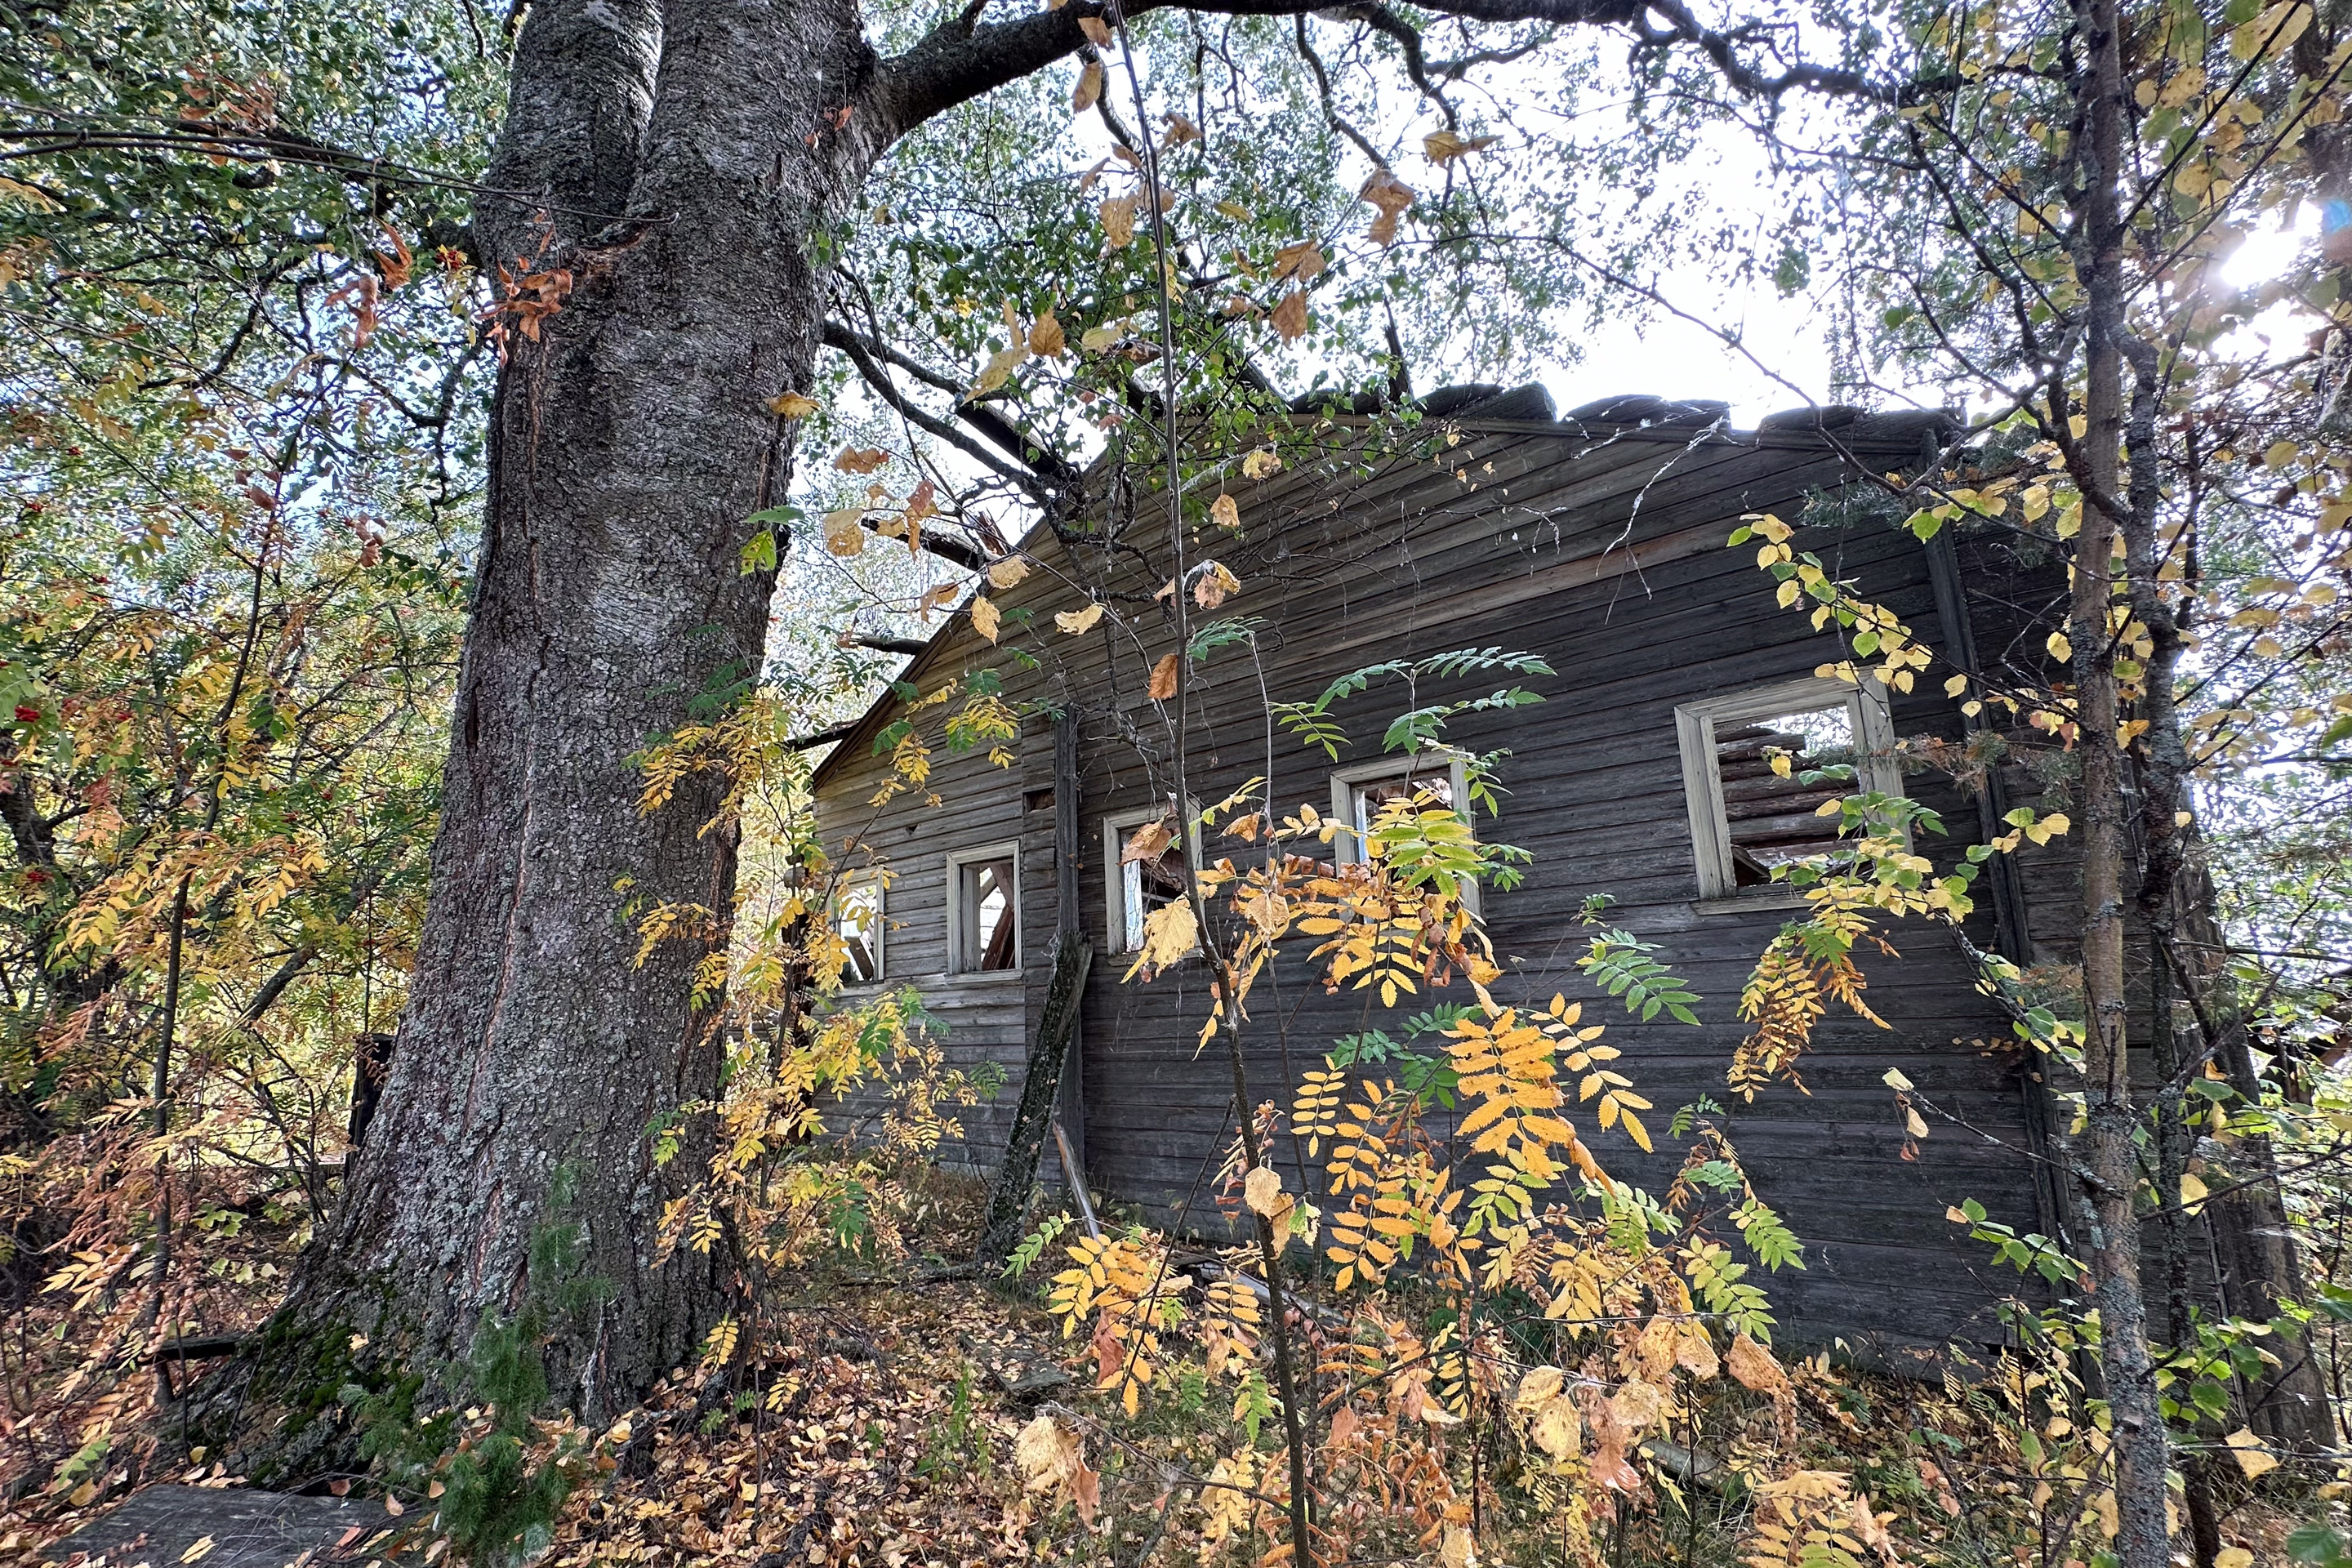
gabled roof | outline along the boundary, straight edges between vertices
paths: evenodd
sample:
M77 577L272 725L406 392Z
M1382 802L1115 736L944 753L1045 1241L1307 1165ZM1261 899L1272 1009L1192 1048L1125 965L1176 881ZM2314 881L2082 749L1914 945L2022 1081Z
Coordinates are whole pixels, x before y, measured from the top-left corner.
M1770 415L1748 432L1729 426L1727 403L1629 394L1600 399L1558 415L1549 391L1538 384L1508 388L1494 384L1474 384L1433 391L1412 405L1424 420L1438 420L1467 436L1557 437L1597 442L1633 440L1843 451L1906 466L1920 460L1929 442L1940 447L1963 427L1953 412L1939 409L1873 412L1843 405L1801 407ZM812 774L812 788L821 790L849 759L865 755L901 700L886 689L843 736ZM1367 427L1391 405L1376 395L1355 397L1312 394L1292 402L1295 413L1319 415L1342 426ZM946 647L969 623L960 604L897 679L918 681L942 661ZM1020 541L1016 552L1034 558L1060 550L1060 540L1041 521Z

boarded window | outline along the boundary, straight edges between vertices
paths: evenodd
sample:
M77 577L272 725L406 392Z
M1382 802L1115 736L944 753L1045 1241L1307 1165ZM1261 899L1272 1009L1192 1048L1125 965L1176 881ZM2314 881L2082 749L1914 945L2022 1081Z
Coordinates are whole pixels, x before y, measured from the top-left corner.
M831 917L832 929L846 951L842 971L842 984L848 985L874 984L884 978L882 894L880 879L868 877L845 880L835 892Z
M1836 849L1839 816L1821 815L1822 805L1860 791L1900 792L1900 778L1890 759L1894 735L1884 691L1873 682L1858 687L1827 678L1808 678L1680 706L1675 712L1701 898L1725 898L1772 887L1775 868ZM1805 781L1805 773L1842 766L1853 769L1851 776Z
M960 972L1013 971L1018 967L1017 857L1007 849L958 859L954 864L955 969Z
M1807 772L1855 762L1853 717L1843 704L1797 710L1736 724L1717 723L1714 747L1737 888L1770 882L1773 867L1834 849L1838 837L1838 817L1818 815L1821 806L1855 791L1853 782L1834 778L1806 784L1801 781ZM1778 758L1788 770L1785 775L1773 764Z

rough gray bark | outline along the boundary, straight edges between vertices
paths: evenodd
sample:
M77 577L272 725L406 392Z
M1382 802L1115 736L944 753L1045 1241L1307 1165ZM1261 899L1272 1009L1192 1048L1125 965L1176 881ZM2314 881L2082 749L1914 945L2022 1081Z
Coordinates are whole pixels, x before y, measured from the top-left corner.
M880 138L828 118L873 64L855 7L839 0L735 0L658 8L646 0L551 0L534 7L520 46L495 184L546 200L488 202L479 217L488 258L572 273L572 289L533 341L513 330L496 398L488 515L460 680L427 918L384 1098L340 1214L309 1260L289 1314L308 1326L286 1343L364 1330L445 1392L484 1314L514 1314L568 1281L532 1279L534 1243L560 1228L603 1300L553 1324L547 1355L557 1396L592 1414L625 1407L692 1350L716 1314L722 1282L709 1257L658 1255L660 1208L699 1163L691 1144L668 1171L653 1165L648 1124L717 1089L717 1050L688 999L699 943L673 942L637 965L630 911L666 902L726 910L736 861L731 837L699 835L713 800L690 791L661 812L640 814L632 753L687 719L695 698L758 673L772 578L737 570L746 516L780 500L789 477L790 431L764 405L782 390L810 385L823 312L806 243L858 188Z
M306 1261L292 1300L228 1386L267 1403L238 1419L285 1468L327 1456L353 1332L371 1335L369 1354L426 1373L428 1395L456 1393L457 1366L485 1315L512 1313L564 1281L532 1278L534 1240L561 1231L604 1297L588 1316L557 1321L546 1352L554 1395L593 1415L627 1405L694 1347L725 1286L709 1258L657 1257L663 1200L698 1163L691 1145L667 1172L652 1165L648 1123L716 1088L716 1055L688 1000L696 948L676 942L637 966L628 911L664 901L727 909L735 845L699 832L711 800L690 790L661 813L641 816L630 754L687 718L696 696L757 675L772 579L737 573L745 518L784 494L793 433L766 407L780 391L809 386L824 312L814 239L853 209L866 174L890 142L929 117L1076 52L1105 5L1087 0L985 24L973 5L891 61L874 56L854 0L539 0L518 43L507 121L474 226L478 255L494 274L568 273L571 289L531 338L511 321L494 408L488 510L418 960L383 1101L341 1209ZM1744 91L1839 85L1817 72L1767 79L1736 66L1730 41L1660 0L1459 0L1446 9L1480 20L1622 24L1643 15L1710 54ZM1192 0L1193 9L1286 15L1315 0Z

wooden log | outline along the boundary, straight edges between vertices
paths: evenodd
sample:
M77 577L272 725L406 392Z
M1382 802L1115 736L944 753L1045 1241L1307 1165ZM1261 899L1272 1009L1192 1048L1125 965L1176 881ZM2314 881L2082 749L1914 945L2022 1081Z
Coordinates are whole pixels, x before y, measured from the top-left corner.
M987 1216L975 1254L982 1267L999 1266L1018 1242L1037 1164L1053 1115L1067 1047L1091 963L1092 946L1082 935L1068 931L1055 938L1052 980L1028 1058L1022 1095L991 1190Z

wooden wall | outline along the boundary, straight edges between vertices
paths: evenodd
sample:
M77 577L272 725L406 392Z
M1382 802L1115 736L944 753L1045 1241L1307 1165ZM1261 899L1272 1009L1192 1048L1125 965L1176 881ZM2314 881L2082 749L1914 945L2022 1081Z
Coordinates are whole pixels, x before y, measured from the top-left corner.
M1759 1190L1807 1242L1806 1268L1765 1281L1796 1340L1901 1347L1998 1335L1990 1304L2018 1288L1942 1216L1968 1196L2021 1228L2039 1228L2020 1077L1949 934L1922 922L1890 933L1903 956L1872 961L1870 999L1892 1027L1832 1016L1801 1068L1809 1094L1782 1084L1742 1105L1725 1088L1739 985L1786 910L1698 904L1674 716L1676 704L1810 673L1836 648L1772 601L1773 581L1724 539L1744 511L1773 510L1794 521L1807 497L1843 479L1843 459L1818 438L1788 434L1732 441L1655 430L1579 432L1510 425L1376 462L1342 450L1258 486L1236 485L1243 535L1199 537L1244 584L1218 615L1259 616L1257 656L1237 647L1196 668L1190 713L1193 795L1208 801L1269 769L1265 700L1310 698L1338 673L1380 659L1488 646L1538 652L1558 673L1529 680L1544 705L1461 721L1447 738L1475 752L1506 746L1504 810L1480 831L1535 855L1525 886L1485 893L1486 924L1509 973L1498 995L1584 997L1654 1110L1655 1156L1609 1132L1594 1142L1613 1173L1661 1191L1677 1162L1664 1131L1675 1107L1712 1095ZM993 1056L1014 1078L992 1111L971 1119L971 1161L985 1165L1011 1107L1054 921L1051 730L1033 725L1009 771L971 754L939 761L936 809L905 796L866 823L859 806L887 771L870 745L881 712L820 772L820 805L833 832L874 845L900 878L887 898L889 979L919 983L949 1026L951 1056ZM1042 635L1006 634L1041 662L1028 669L958 623L912 668L924 689L967 664L999 668L1015 699L1075 709L1082 724L1081 917L1107 955L1100 821L1166 795L1167 716L1143 696L1150 662L1175 646L1172 626L1061 638L1043 617L1082 603L1081 584L1128 591L1132 616L1164 568L1165 525L1148 494L1119 537L1152 553L1151 567L1033 538L1038 572L999 603L1039 613ZM1199 964L1129 984L1108 957L1097 962L1081 1026L1085 1157L1092 1186L1151 1212L1218 1229L1208 1189L1230 1125L1231 1076L1221 1048L1195 1057L1207 980ZM1029 996L1016 979L942 978L946 853L1020 836ZM1328 996L1301 963L1260 983L1246 1045L1253 1098L1279 1100L1338 1035L1372 1025L1401 1032L1354 993ZM1703 1027L1631 1021L1573 969L1589 936L1573 917L1592 892L1616 899L1610 919L1652 941L1705 997ZM1943 637L1917 546L1881 516L1858 516L1801 539L1936 644ZM1343 708L1352 742L1337 765L1284 738L1270 755L1280 800L1328 807L1331 767L1372 759L1407 693L1391 682ZM1893 1066L1986 1136L1940 1127L1907 1162L1885 1071ZM1936 681L1894 704L1898 735L1958 737L1960 719ZM1941 809L1953 837L1920 846L1942 862L1975 832L1972 804L1922 779L1916 792ZM1916 435L1897 431L1869 456L1891 468L1916 456ZM1421 702L1491 690L1491 676L1420 691ZM1971 939L1991 947L1989 912Z

